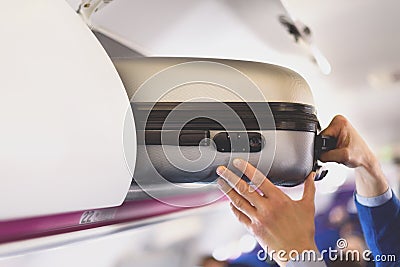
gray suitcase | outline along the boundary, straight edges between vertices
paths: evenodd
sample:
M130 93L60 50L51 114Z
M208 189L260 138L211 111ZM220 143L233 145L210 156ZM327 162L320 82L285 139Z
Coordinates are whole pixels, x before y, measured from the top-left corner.
M285 186L294 186L302 183L311 171L318 171L316 179L321 179L326 175L326 171L320 173L317 161L320 152L336 147L336 140L318 135L320 128L315 109L312 94L306 81L297 73L286 68L270 64L232 60L183 58L141 58L137 59L117 59L114 63L130 98L136 125L138 148L134 180L151 184L168 182L179 183L208 182L214 181L217 177L215 170L220 165L230 166L234 158L243 158L257 167L275 184Z

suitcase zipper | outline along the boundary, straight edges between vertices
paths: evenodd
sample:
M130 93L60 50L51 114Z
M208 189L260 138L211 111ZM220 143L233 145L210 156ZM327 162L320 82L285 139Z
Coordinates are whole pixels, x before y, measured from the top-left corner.
M221 102L187 102L183 103L175 102L160 102L155 105L151 103L133 103L132 106L134 112L137 129L146 130L176 130L180 129L185 130L223 130L227 127L231 130L283 130L298 131L317 132L320 128L318 120L316 116L314 107L305 104L272 102L268 103L262 102L253 102L249 103L241 102L227 102L222 104ZM202 111L205 110L209 113L218 112L220 117L225 117L224 126L211 119L201 117ZM227 110L226 105L242 119L240 124L232 118L232 112ZM172 110L175 112L173 118L169 118L168 123L164 122ZM191 117L195 118L184 125L181 124L186 120L182 117ZM273 124L268 113L273 115ZM266 105L267 103L271 113L268 112ZM257 119L253 112L253 111L257 113ZM263 125L258 125L260 121Z

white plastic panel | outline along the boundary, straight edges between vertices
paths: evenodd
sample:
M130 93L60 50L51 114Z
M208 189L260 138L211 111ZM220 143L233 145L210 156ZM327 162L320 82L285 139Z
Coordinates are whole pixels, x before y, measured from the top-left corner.
M133 118L126 93L118 75L106 53L88 28L65 0L22 0L3 3L0 16L0 34L2 42L0 53L0 120L1 124L0 143L0 220L4 220L48 214L119 205L123 200L128 190L136 158L136 139Z

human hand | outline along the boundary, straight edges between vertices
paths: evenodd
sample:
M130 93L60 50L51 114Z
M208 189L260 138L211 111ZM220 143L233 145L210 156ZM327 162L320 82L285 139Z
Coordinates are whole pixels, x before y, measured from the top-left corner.
M315 211L314 198L315 194L314 175L312 172L305 181L303 197L301 200L294 201L273 184L258 170L253 166L245 161L236 158L233 163L235 167L243 173L250 179L257 189L247 184L245 181L223 166L218 167L217 172L223 179L219 178L218 183L221 189L231 201L231 207L233 212L240 222L244 224L249 231L254 234L258 242L269 255L282 266L285 266L289 258L290 251L295 251L300 254L306 250L318 251L314 239L315 230L314 219Z
M336 149L325 152L320 156L320 160L324 162L334 162L341 163L351 168L361 167L370 168L372 167L376 160L373 154L365 142L346 118L337 114L326 129L321 132L321 135L335 137L337 141Z
M336 115L330 124L330 125L320 134L337 138L337 144L336 149L325 152L320 156L320 160L324 162L334 162L341 163L352 168L357 168L357 172L356 185L358 194L368 197L374 197L382 194L389 188L378 161L366 143L346 118L340 115Z

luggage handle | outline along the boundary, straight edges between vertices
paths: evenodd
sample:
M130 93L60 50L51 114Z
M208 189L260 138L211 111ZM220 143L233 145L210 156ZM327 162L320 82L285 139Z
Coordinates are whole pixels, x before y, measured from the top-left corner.
M157 130L145 130L145 145L163 145L186 146L210 146L210 132L205 130L163 130L165 131Z
M210 131L206 130L163 130L145 130L145 145L162 145L185 146L211 146ZM216 134L213 132L212 142L218 152L228 153L229 152L244 152L253 153L260 152L264 146L265 141L262 135L257 132L239 132L231 131L233 132L218 131Z
M335 149L337 145L337 138L329 136L321 135L316 135L315 142L315 152L318 160L321 154L321 153Z
M328 171L329 170L322 170L320 165L318 165L317 161L320 157L321 153L335 149L336 149L337 145L337 138L329 136L321 135L316 135L315 140L314 146L315 156L315 162L313 170L316 171L316 175L314 180L317 181L321 180L327 175Z

